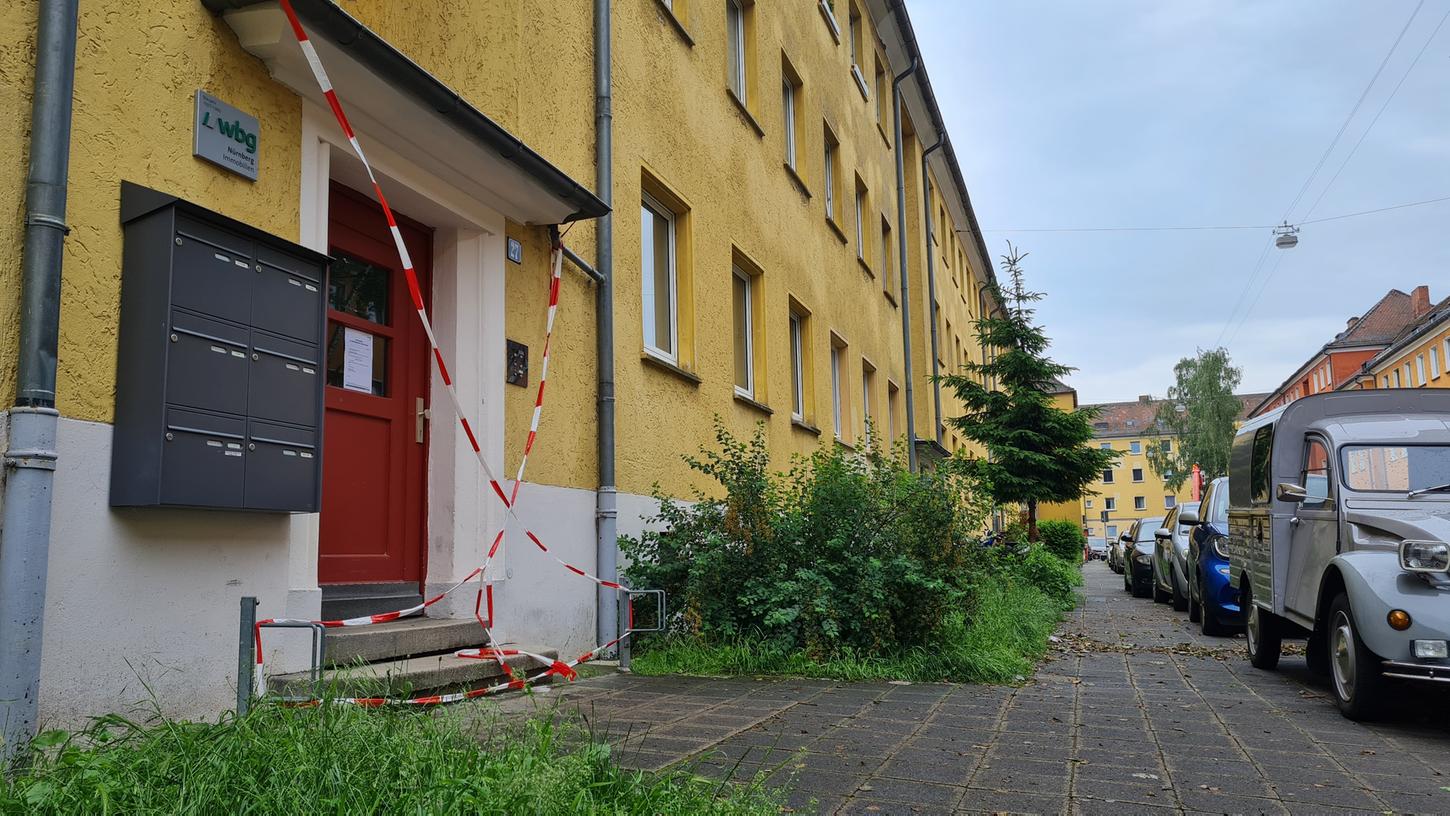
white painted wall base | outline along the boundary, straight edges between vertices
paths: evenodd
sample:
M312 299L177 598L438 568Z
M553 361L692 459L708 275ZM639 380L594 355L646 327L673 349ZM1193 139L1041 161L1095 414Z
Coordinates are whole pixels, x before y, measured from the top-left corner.
M43 647L40 704L43 726L74 726L99 713L148 711L154 705L171 717L210 718L234 705L238 647L239 599L247 594L260 598L259 617L280 616L301 612L312 618L319 613L320 596L315 587L296 590L288 584L288 540L294 515L152 508L111 508L108 503L112 426L64 418L60 419ZM305 634L279 632L268 636L269 660L277 671L306 666Z

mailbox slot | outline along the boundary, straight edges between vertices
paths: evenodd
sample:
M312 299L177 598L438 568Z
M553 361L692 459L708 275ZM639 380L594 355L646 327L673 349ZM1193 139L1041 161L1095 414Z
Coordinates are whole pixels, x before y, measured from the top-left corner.
M257 279L253 293L251 323L257 328L313 343L320 343L320 329L317 318L323 302L322 282L315 267L311 268L290 255L263 247L259 251Z
M166 386L166 399L169 404L212 411L240 414L246 411L248 380L248 333L246 329L173 310L170 329L167 339L170 347L167 357Z
M252 339L254 359L251 364L250 386L246 413L252 417L305 426L314 426L318 423L317 404L314 396L321 387L323 371L321 358L317 346L303 344L255 331Z
M161 463L160 501L166 504L239 508L243 506L243 488L246 465L245 424L242 420L198 411L172 409L167 412Z
M242 238L189 219L178 219L173 260L171 301L173 305L245 325L250 322L254 267L250 242Z
M315 474L318 459L317 434L311 429L298 428L254 420L248 423L248 457L244 490L245 506L250 509L269 510L307 508L317 510L318 483Z

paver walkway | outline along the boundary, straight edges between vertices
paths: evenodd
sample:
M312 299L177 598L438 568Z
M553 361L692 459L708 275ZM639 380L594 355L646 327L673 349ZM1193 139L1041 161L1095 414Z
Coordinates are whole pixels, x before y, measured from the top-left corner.
M1427 705L1405 705L1378 724L1360 725L1341 718L1323 681L1305 671L1302 657L1286 656L1278 673L1257 672L1243 659L1241 639L1206 639L1169 607L1123 593L1121 579L1097 561L1085 567L1084 601L1060 632L1061 640L1036 675L1017 687L691 678L613 675L586 680L507 707L560 706L583 717L598 736L615 741L622 763L649 771L684 762L705 775L740 778L765 773L771 782L792 785L789 804L800 812L893 814L1023 812L1046 813L1448 813L1450 805L1450 695L1434 694Z

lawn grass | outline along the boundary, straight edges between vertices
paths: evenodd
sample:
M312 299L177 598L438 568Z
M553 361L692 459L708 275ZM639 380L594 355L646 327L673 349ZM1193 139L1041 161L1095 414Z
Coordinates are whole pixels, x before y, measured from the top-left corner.
M9 781L0 780L0 813L55 814L511 814L776 814L780 800L758 784L738 785L705 780L685 771L645 774L621 769L611 758L610 748L551 718L500 722L475 705L437 711L367 710L351 707L290 708L264 703L243 718L226 716L214 724L164 721L143 726L119 717L102 718L82 734L44 733L37 740L33 763Z
M936 646L873 654L848 653L829 659L816 659L799 650L789 650L746 639L716 645L692 638L676 637L646 641L632 659L631 670L644 675L685 674L716 676L790 676L850 681L887 680L1007 683L1029 674L1046 650L1048 639L1063 615L1063 605L1025 581L1009 580L980 588L971 615L955 614L942 623Z

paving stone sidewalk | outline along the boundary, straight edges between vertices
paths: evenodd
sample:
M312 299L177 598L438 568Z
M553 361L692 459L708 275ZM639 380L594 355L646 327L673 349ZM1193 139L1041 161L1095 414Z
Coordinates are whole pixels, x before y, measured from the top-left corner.
M1205 638L1169 607L1123 593L1121 579L1098 562L1087 565L1083 602L1059 633L1061 639L1035 675L1016 687L605 675L504 705L513 710L554 706L584 719L597 736L613 741L624 765L652 771L680 763L716 778L750 778L760 773L790 789L788 804L798 812L897 814L978 813L1448 813L1450 808L1450 694L1433 695L1429 706L1404 704L1378 724L1360 725L1341 718L1323 681L1305 671L1302 657L1286 656L1278 673L1257 672L1242 657L1242 640Z

